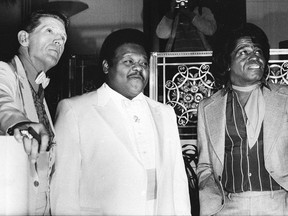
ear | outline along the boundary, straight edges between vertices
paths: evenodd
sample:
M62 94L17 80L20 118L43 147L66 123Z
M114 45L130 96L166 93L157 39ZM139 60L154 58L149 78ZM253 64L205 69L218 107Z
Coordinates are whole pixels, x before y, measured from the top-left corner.
M21 46L27 47L29 44L29 33L23 30L22 30L18 32L18 40Z
M106 74L108 74L109 66L107 60L103 60L102 65L103 72Z

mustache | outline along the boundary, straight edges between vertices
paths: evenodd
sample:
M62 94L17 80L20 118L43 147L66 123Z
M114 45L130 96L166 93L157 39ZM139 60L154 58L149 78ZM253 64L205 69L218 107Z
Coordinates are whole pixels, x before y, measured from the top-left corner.
M142 80L145 80L145 78L142 72L138 71L134 72L132 72L132 73L128 75L128 79L129 77L133 77L137 76L141 77Z
M264 63L260 62L262 61L254 60L250 60L249 59L248 64L256 64L262 67L264 67Z

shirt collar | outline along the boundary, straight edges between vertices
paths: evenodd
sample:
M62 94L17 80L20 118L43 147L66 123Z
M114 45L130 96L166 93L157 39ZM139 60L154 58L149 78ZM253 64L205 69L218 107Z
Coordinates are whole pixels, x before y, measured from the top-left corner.
M233 90L232 84L230 80L229 80L225 86L224 88L223 95L223 96L227 94L228 92ZM270 90L271 90L271 89L268 82L265 78L262 78L260 86L260 87L262 91L263 87L265 87Z
M35 91L38 91L38 85L41 84L42 84L43 89L44 88L48 86L50 80L47 76L46 78L46 73L43 71L37 71L37 70L33 64L28 53L28 51L27 47L20 46L19 50L18 51L18 56L22 64L26 74L27 78L29 82L32 86ZM40 74L40 78L39 76Z
M110 96L114 101L117 104L122 104L124 100L125 101L129 101L132 102L138 100L143 101L144 99L144 94L142 92L135 97L131 100L125 97L121 94L114 90L110 87L109 86L107 83L104 83L104 86L106 90Z

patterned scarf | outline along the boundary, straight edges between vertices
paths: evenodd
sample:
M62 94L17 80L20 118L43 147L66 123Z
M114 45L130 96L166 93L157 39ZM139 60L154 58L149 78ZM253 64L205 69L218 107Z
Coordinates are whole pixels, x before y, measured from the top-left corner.
M265 103L263 95L259 84L254 85L246 87L232 86L232 88L240 92L248 92L252 91L244 107L247 119L246 125L247 135L249 146L251 149L257 140L261 129L263 120L264 120L265 108Z

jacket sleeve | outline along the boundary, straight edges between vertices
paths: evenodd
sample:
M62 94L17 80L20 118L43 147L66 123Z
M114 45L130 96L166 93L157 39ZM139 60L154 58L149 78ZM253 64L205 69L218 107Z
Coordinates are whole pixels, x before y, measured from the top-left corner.
M199 189L204 188L208 178L212 176L212 171L213 173L211 161L209 155L208 141L207 137L206 130L204 123L204 113L202 103L200 102L198 110L197 134L197 138L198 158L197 173L199 185Z
M161 20L157 26L156 30L156 34L158 38L164 39L168 39L170 36L172 31L173 23L173 19L169 18L165 15Z
M211 161L209 145L210 144L207 129L205 125L203 103L200 102L198 109L197 135L198 159L197 172L199 191L200 215L208 215L215 214L219 209L223 203L221 191L218 185L220 185L219 180L214 177L212 162Z
M182 148L179 135L176 116L174 111L171 107L171 115L169 116L173 116L172 120L175 120L171 123L173 126L173 131L175 131L176 143L174 143L176 148L175 151L176 157L174 177L174 188L175 194L174 198L175 208L176 215L191 215L191 210L189 192L187 175L186 174L184 161L182 153Z
M56 144L57 142L56 150L55 171L54 175L52 179L51 188L51 205L52 215L81 215L80 209L79 194L79 185L81 174L80 176L81 170L80 169L81 159L80 148L79 135L77 120L78 118L68 100L62 100L57 107L55 128L56 134Z
M212 12L209 8L205 7L202 8L202 14L200 15L198 11L198 7L196 7L193 12L196 14L194 18L192 20L192 24L201 32L205 35L210 36L211 36L215 33L217 29L217 25L216 21Z
M24 112L24 108L19 87L20 89L20 84L15 74L7 63L0 62L0 130L2 134L6 134L8 129L16 124L20 122L28 122L30 121L26 116Z

